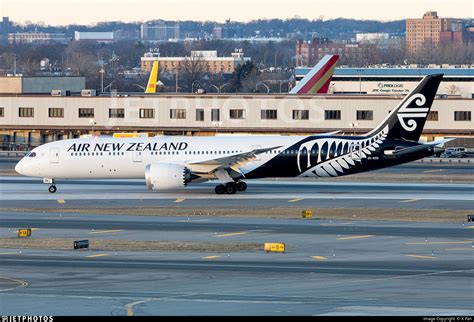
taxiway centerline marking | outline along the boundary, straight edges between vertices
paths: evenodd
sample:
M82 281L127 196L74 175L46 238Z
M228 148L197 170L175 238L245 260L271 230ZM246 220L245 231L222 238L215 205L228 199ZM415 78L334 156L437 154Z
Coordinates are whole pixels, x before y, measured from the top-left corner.
M405 245L427 245L427 244L431 245L454 244L465 244L472 243L472 241L460 241L458 242L421 242L405 243Z
M60 204L64 204L67 202L63 199L59 199L56 201Z
M402 203L414 202L420 200L418 199L407 199L409 200L405 200L399 201Z
M89 234L101 234L110 233L121 232L125 230L106 230L104 231L99 231L89 232Z
M179 198L177 199L173 202L178 203L183 202L185 199L186 198Z
M203 259L215 259L221 257L219 256L206 256L208 257L203 257Z
M84 256L87 258L92 258L101 257L108 256L111 254L96 254L92 255Z
M433 170L429 170L423 171L425 173L437 172L441 172L445 170L442 169L437 169Z
M314 259L319 260L325 260L328 258L321 256L310 256Z
M425 259L434 259L437 257L429 256L416 255L409 254L404 256L411 257Z
M474 251L474 247L470 247L472 248L456 248L444 249L447 251L469 251L467 250L471 251Z
M296 199L292 199L287 202L297 202L302 200L305 198L294 198Z
M247 232L235 232L237 233L232 233L217 235L214 237L226 237L240 235L247 234Z
M360 235L362 236L358 236L342 237L336 239L341 240L349 240L354 239L365 238L369 238L375 236L373 235Z

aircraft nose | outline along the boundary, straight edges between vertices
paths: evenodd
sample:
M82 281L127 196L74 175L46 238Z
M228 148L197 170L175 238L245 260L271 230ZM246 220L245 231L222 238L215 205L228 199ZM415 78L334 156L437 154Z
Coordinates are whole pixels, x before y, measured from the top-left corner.
M23 171L24 163L22 158L16 165L15 167L15 171L20 174L23 174Z

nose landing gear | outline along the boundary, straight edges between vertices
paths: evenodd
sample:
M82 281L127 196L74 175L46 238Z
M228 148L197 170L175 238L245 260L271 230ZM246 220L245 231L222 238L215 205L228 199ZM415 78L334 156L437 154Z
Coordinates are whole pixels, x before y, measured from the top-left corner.
M50 193L54 193L58 190L57 189L55 185L54 179L50 178L44 178L43 181L43 183L51 184L50 185L48 189L48 190Z

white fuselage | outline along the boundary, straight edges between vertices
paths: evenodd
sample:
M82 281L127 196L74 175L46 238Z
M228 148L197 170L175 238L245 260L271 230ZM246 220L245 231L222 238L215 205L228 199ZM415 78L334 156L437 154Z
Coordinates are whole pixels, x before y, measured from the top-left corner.
M236 136L208 137L163 136L148 138L89 138L58 141L45 144L34 149L17 164L16 171L27 176L60 179L91 178L98 179L145 178L145 169L148 164L161 163L185 164L215 159L234 155L254 150L275 147L282 147L268 152L260 154L251 162L246 163L240 167L241 173L246 173L266 162L277 155L281 151L304 138L300 136Z

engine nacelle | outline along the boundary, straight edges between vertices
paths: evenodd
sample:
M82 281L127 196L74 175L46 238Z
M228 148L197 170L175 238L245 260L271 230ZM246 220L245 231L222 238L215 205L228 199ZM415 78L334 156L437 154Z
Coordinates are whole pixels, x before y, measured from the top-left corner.
M177 189L185 187L188 182L191 181L191 172L185 166L176 164L162 163L156 163L147 165L145 171L145 176L146 182L148 189L153 190L164 190Z

